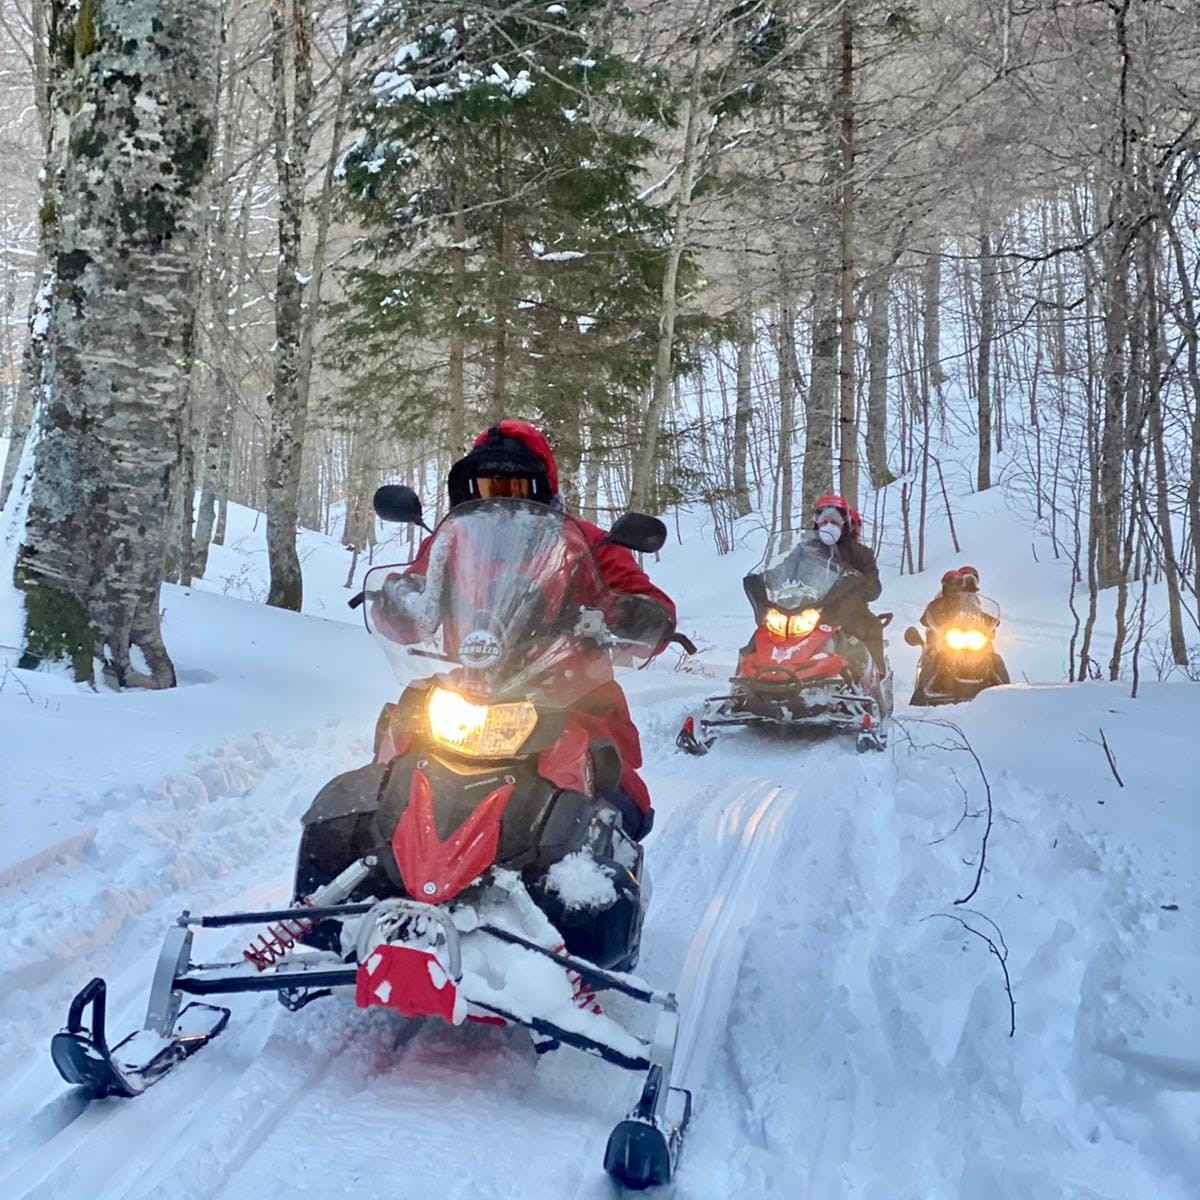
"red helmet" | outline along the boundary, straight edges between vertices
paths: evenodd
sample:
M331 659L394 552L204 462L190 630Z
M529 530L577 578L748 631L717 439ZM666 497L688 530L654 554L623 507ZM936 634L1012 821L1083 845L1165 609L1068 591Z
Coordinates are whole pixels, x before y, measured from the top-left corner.
M540 430L525 422L505 419L480 434L469 453L453 465L448 476L448 494L451 507L481 495L477 482L481 478L513 479L527 481L527 487L516 494L547 504L554 504L558 497L558 475L556 462L548 440Z
M813 524L815 529L817 522L817 518L823 509L834 509L840 514L846 526L855 537L861 532L862 524L861 514L842 497L833 493L820 496L814 504L813 515Z
M958 569L956 573L964 590L971 591L978 591L980 579L978 570L972 566L968 565L964 565Z
M944 588L956 586L959 582L960 578L957 570L949 570L942 575L941 583Z

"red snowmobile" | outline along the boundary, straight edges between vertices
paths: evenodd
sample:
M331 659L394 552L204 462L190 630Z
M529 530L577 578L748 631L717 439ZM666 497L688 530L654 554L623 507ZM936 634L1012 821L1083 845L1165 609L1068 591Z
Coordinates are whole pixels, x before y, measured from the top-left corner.
M369 571L362 598L367 621L406 686L397 703L385 706L376 731L376 761L326 784L304 817L292 908L203 918L183 913L167 936L153 983L145 1028L110 1049L104 1033L105 985L95 978L77 996L51 1050L61 1075L96 1096L138 1094L223 1030L229 1011L183 997L272 989L292 1011L340 987L352 992L358 1007L385 1006L405 1016L526 1026L540 1051L570 1044L645 1077L640 1100L610 1136L604 1166L623 1185L636 1188L665 1183L672 1173L691 1108L690 1093L670 1085L679 1015L674 997L625 974L637 961L643 914L643 849L625 830L620 806L610 800L623 766L613 746L595 742L573 718L570 706L610 670L610 655L646 659L670 636L671 619L657 603L640 606L636 634L621 626L624 598L606 587L581 526L546 505L504 498L456 505L435 531L424 576L385 566ZM191 959L194 930L232 925L263 926L238 963L202 964ZM654 519L630 513L607 536L615 543L644 553L662 547L666 529ZM629 1029L603 1010L596 995L620 992L657 1014L648 1037ZM420 503L410 489L391 487L377 493L376 510L385 519L421 522Z
M882 750L886 744L886 722L892 711L892 673L879 673L866 646L836 624L838 595L857 572L841 565L822 544L805 542L760 573L747 576L743 583L756 618L756 628L749 643L741 649L730 693L708 698L703 715L686 719L676 741L679 748L690 754L703 755L715 742L720 731L735 727L751 727L763 730L824 729L854 734L859 751ZM878 618L885 627L893 614L883 613Z

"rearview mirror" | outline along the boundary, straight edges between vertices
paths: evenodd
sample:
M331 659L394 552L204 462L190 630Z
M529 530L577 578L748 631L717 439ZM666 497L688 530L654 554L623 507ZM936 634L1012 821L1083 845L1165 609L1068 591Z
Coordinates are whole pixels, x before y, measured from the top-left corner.
M620 517L614 524L605 539L609 543L621 546L639 553L655 553L661 549L667 539L667 529L664 523L657 518L639 513L629 513Z
M904 641L909 645L919 647L925 645L921 633L914 627L910 626L905 629L904 636Z
M380 519L389 522L423 525L422 504L414 490L406 485L385 485L377 488L373 498L373 507L376 514Z

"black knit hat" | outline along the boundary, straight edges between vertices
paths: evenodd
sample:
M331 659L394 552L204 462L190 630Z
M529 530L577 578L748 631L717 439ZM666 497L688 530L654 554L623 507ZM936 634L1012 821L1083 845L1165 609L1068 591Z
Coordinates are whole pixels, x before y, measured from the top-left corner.
M531 482L531 499L549 505L554 499L545 465L540 458L519 439L503 435L497 425L487 431L484 440L451 467L447 480L448 501L452 507L478 497L477 491L472 485L479 477L528 478Z

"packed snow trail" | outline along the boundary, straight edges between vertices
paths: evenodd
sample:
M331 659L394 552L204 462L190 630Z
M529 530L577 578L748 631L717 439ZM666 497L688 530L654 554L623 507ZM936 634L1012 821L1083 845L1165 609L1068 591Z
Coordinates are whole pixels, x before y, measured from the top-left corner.
M976 822L956 823L972 780L947 768L945 750L896 745L894 754L857 756L847 742L777 742L746 733L730 736L700 765L664 752L649 768L663 810L648 855L654 887L640 970L652 982L679 987L684 1015L678 1062L683 1081L696 1090L695 1117L670 1194L678 1200L725 1200L730 1196L893 1199L1185 1198L1185 1184L1160 1164L1194 1159L1177 1116L1137 1090L1097 1045L1136 1024L1135 1006L1112 985L1138 944L1122 931L1139 920L1128 878L1095 873L1095 848L1066 812L1048 815L1045 797L1004 778L993 783L998 820L984 889L971 908L995 917L1007 936L1021 1034L1010 1041L1003 982L985 947L943 917L972 874ZM391 1180L417 1179L448 1197L612 1195L600 1164L608 1132L633 1099L634 1078L568 1049L538 1060L524 1032L408 1022L334 998L289 1015L268 997L234 997L231 1027L199 1056L135 1101L102 1101L53 1132L61 1092L38 1045L44 1111L37 1127L19 1126L7 1148L0 1193L15 1200L146 1200L169 1193L180 1200L244 1200L250 1196L348 1200ZM122 971L113 1028L139 1023L153 953ZM261 902L272 888L247 882L221 908ZM280 845L268 860L285 894L292 847ZM1053 880L1054 906L1035 898Z

